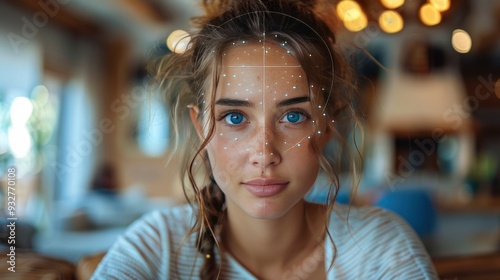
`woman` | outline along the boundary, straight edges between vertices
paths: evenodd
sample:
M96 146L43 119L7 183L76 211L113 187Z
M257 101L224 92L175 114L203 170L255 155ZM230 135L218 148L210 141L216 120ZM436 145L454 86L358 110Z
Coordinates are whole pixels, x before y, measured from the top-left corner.
M243 1L204 2L208 16L196 20L199 30L193 33L185 53L168 55L159 66L158 75L167 95L175 126L176 152L185 161L182 177L190 180L184 187L191 204L152 213L135 223L107 254L94 275L94 279L197 279L432 279L437 277L427 254L413 232L399 218L379 209L356 209L333 204L338 188L338 165L321 153L332 137L343 143L336 124L350 125L355 118L350 70L335 51L335 38L329 27L316 13L313 5L299 1ZM306 202L303 198L313 185L320 170L331 179L330 203L323 205ZM188 188L193 189L193 195L188 195Z

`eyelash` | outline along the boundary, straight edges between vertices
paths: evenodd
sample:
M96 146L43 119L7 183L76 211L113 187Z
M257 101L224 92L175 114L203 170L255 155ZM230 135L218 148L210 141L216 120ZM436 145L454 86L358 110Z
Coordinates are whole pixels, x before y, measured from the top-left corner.
M287 123L291 125L296 126L300 125L306 121L311 119L311 115L302 109L296 108L295 109L291 109L286 111L279 120L280 120L281 123ZM242 123L238 124L232 124L225 122L223 123L226 125L231 127L235 127L239 126L243 123L248 123L248 120L244 113L240 111L236 110L229 110L231 111L226 111L220 114L218 118L217 117L217 121L223 121L228 115L233 114L238 114L242 115L245 120ZM295 123L282 121L282 119L291 113L298 113L304 116L305 119L303 121Z
M233 114L238 114L242 115L245 119L242 123L238 124L232 124L225 122L223 123L226 125L231 127L235 127L239 126L244 122L248 122L247 118L246 118L244 113L240 111L236 110L229 110L231 111L226 111L220 114L218 118L217 117L217 121L221 121L225 119L228 115Z
M280 119L280 122L282 122L281 120L291 113L298 113L304 116L304 120L299 122L294 123L290 122L285 122L287 123L296 126L300 125L305 122L311 119L311 115L302 109L296 108L295 109L291 109L285 112Z

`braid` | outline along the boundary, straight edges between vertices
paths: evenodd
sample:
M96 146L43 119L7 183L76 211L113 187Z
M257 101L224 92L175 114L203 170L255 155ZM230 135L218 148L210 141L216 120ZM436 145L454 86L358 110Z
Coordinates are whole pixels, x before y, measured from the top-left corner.
M203 204L199 206L204 209L203 221L200 227L200 239L198 245L198 249L201 253L204 259L204 262L200 271L200 279L218 279L220 272L220 268L218 265L214 255L214 246L218 246L215 234L215 228L219 223L224 213L223 207L225 202L225 197L223 193L215 182L213 178L211 178L211 183L200 191L201 200Z

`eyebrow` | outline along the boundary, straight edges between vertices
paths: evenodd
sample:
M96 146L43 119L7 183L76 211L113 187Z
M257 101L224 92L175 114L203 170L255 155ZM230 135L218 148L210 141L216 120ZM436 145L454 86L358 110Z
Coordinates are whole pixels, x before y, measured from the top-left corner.
M309 102L310 100L309 96L305 96L301 97L298 97L285 100L282 101L277 104L277 107L281 107L288 106L300 103Z
M225 98L221 98L221 99L216 100L215 105L227 106L236 107L254 107L254 103L244 100ZM306 96L302 96L304 97L297 97L280 101L277 105L277 107L281 107L288 106L300 103L308 102L310 101L310 97Z

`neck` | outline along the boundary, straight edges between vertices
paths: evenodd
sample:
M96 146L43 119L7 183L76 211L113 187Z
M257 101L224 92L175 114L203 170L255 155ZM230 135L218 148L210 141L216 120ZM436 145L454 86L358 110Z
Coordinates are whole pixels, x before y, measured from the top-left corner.
M275 219L257 219L249 216L240 209L228 203L227 214L227 219L224 224L222 235L224 248L252 272L265 270L284 271L291 267L299 264L313 252L324 240L324 230L325 212L323 207L306 203L302 201L296 205L282 217Z

